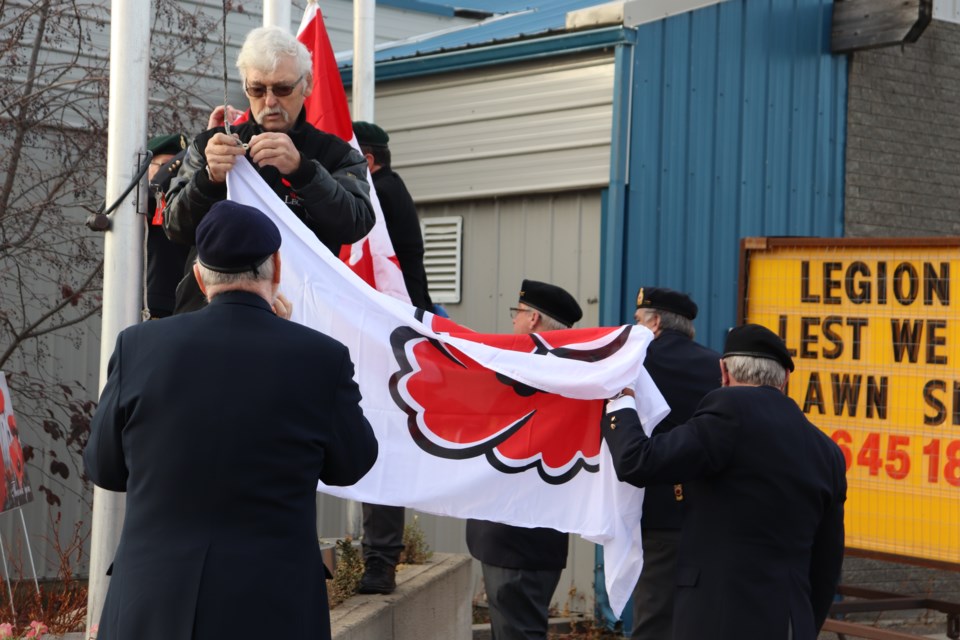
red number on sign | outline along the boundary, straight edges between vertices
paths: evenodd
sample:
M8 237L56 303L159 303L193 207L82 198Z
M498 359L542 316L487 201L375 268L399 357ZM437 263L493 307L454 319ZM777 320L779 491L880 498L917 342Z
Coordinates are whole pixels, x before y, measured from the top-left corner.
M928 483L937 483L939 475L940 453L940 439L933 439L928 445L924 446L922 450L924 455L929 457L928 478Z
M849 446L852 442L852 437L846 430L840 429L834 432L832 436L833 441L839 446L845 458L846 470L849 471L852 459L852 452Z
M901 435L890 435L888 441L887 463L884 467L891 478L897 480L905 478L908 474L911 466L909 454L904 448L909 446L909 437Z
M870 433L864 442L857 457L857 465L868 467L870 476L878 475L879 470L882 465L882 459L880 455L880 433Z
M946 447L945 454L947 461L944 470L944 477L947 482L954 486L960 487L960 440L953 441Z

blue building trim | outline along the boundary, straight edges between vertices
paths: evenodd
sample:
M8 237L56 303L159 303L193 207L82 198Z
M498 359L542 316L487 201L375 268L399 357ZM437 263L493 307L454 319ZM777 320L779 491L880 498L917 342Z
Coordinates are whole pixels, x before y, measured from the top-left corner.
M380 81L414 77L500 64L539 59L600 49L632 42L633 31L618 26L608 28L537 38L519 40L501 44L465 49L394 61L379 62L376 66L376 79ZM352 86L352 67L343 67L340 72L345 86Z
M620 307L619 293L623 287L626 217L628 211L627 190L629 159L630 155L629 138L631 111L632 75L634 66L634 55L635 31L625 30L623 43L617 46L614 56L614 69L609 186L602 199L603 207L601 214L601 269L599 321L601 325L611 325L620 323Z

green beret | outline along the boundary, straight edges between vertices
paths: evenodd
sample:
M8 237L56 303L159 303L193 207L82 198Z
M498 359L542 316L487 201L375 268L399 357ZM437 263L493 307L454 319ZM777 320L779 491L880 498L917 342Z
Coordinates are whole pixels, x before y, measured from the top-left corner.
M364 146L377 146L384 147L388 146L389 140L389 135L380 127L376 124L362 121L355 121L353 124L353 129L359 145Z
M154 155L159 155L164 154L175 155L187 147L187 138L181 133L176 134L162 135L150 138L147 147Z

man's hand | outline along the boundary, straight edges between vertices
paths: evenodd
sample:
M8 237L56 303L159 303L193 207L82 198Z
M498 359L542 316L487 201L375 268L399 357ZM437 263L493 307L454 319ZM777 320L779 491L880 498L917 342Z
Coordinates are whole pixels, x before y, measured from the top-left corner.
M245 155L245 150L240 144L237 138L222 133L218 133L209 139L205 149L205 153L207 164L208 175L211 181L218 183L225 182L227 173L232 169L236 161L237 157Z
M243 112L230 105L218 105L211 113L208 119L207 129L223 126L225 122L224 115L226 111L226 121L232 123L240 116Z
M635 390L631 387L626 387L617 394L607 399L607 403L612 402L619 400L625 396L636 398Z
M301 158L300 154L287 134L276 132L265 132L251 138L249 145L249 151L251 160L260 166L273 166L283 175L290 175L299 168Z
M292 314L292 304L282 293L278 293L277 297L272 306L274 312L278 317L289 320Z

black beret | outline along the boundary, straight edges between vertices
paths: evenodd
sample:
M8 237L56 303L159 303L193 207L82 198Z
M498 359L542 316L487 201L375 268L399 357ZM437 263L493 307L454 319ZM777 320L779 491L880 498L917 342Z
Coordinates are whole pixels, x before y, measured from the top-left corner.
M698 311L698 307L688 295L668 288L648 287L641 287L638 292L636 308L647 308L661 310L675 313L692 320L696 318Z
M562 288L551 284L525 279L522 283L522 287L519 296L519 301L541 312L566 325L571 326L582 318L582 310L572 295Z
M355 121L353 124L353 129L359 145L364 146L377 146L384 147L388 146L389 140L389 135L380 127L376 124L362 121Z
M196 244L199 263L206 268L223 273L240 273L246 271L254 271L280 248L281 236L276 224L256 208L224 199L214 204L198 225L196 233Z
M181 133L167 135L155 136L148 141L147 149L155 155L165 154L174 155L187 148L187 141L185 136Z
M723 357L737 355L764 358L774 360L790 371L794 371L794 363L783 340L776 334L765 327L755 324L747 324L731 329L727 335L723 353Z

